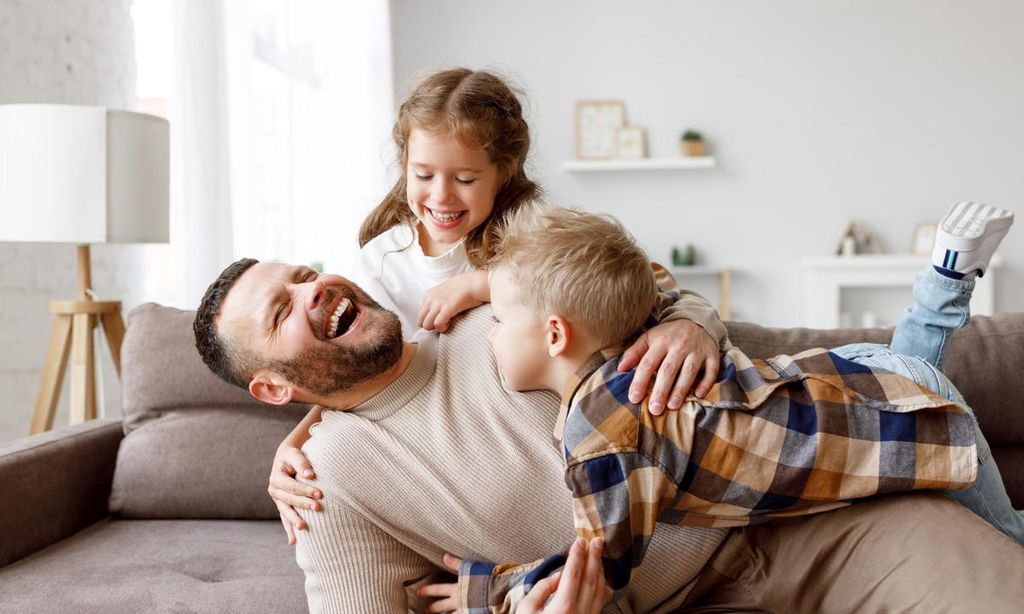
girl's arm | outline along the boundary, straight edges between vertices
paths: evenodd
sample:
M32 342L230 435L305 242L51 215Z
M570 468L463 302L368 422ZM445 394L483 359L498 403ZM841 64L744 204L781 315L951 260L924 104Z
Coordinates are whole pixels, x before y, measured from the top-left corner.
M315 404L308 413L280 444L275 455L269 482L268 491L278 509L290 545L295 545L295 530L305 530L306 524L296 511L295 507L318 511L323 494L318 489L298 481L295 476L300 475L305 479L315 479L315 474L310 464L302 452L301 447L309 438L309 430L312 425L320 421L323 407Z
M451 318L463 312L490 301L490 291L487 270L476 270L458 275L426 291L424 295L423 305L418 317L418 327L428 330L447 331Z

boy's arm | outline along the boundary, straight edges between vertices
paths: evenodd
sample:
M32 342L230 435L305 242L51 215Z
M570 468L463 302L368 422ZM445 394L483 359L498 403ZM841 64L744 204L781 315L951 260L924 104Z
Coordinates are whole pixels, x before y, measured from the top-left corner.
M729 343L727 330L714 306L703 296L688 289L681 288L671 273L663 265L653 262L651 264L659 290L659 295L651 315L651 327L661 323L682 319L689 320L702 327L718 344L721 350L728 349Z
M600 537L605 540L603 559L606 584L614 590L618 599L629 582L633 568L639 565L642 561L659 515L675 499L677 484L658 466L636 451L603 454L571 465L566 469L566 482L573 492L573 508L577 536L587 540ZM506 564L502 565L465 561L460 565L458 586L460 611L485 611L498 614L513 612L518 604L536 583L557 571L565 563L567 551L523 565Z

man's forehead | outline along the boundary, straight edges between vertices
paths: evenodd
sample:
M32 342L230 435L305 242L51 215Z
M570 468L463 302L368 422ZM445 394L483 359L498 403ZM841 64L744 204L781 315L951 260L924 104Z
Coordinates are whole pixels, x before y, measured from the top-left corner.
M257 263L244 272L235 283L224 298L220 311L219 326L233 328L240 325L247 328L258 323L268 305L281 288L281 283L288 278L287 272L295 267L279 263Z

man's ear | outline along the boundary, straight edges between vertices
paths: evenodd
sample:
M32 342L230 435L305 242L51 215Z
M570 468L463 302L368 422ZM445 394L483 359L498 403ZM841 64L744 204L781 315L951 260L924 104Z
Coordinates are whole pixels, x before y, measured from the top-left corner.
M295 392L294 387L284 378L275 372L267 370L260 370L253 377L249 384L248 390L252 396L264 402L275 405L285 405L293 400Z
M573 334L569 322L562 316L553 314L548 317L545 323L546 343L550 357L554 357L564 355L568 350L573 338Z

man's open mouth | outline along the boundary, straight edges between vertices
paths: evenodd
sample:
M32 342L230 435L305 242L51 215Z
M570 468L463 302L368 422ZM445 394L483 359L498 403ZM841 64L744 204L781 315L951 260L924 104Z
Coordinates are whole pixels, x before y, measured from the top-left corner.
M342 297L338 305L330 316L326 333L327 339L333 339L341 336L348 332L359 315L359 309L349 298Z

